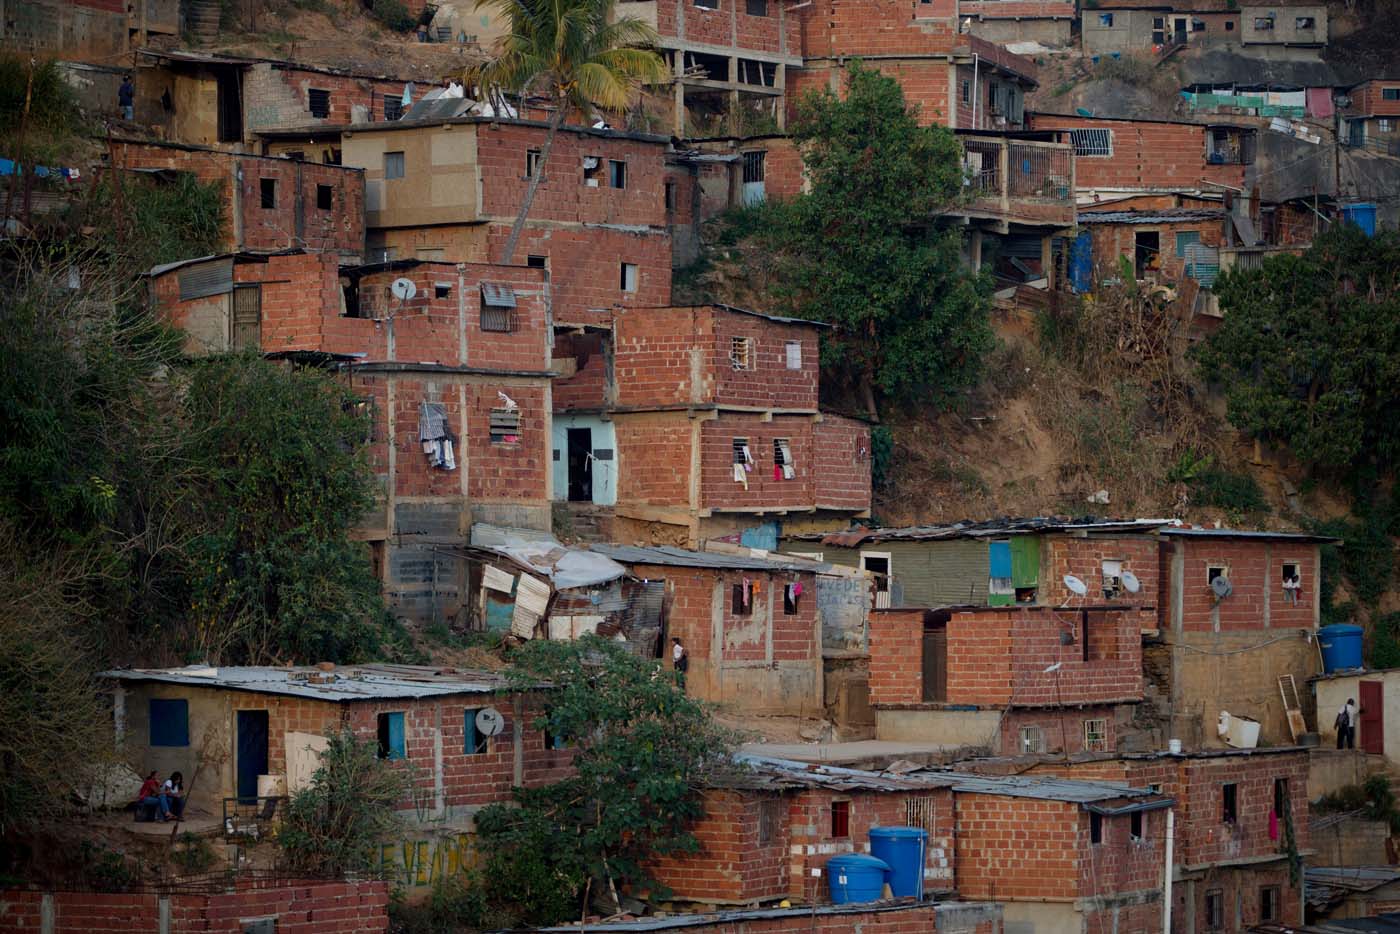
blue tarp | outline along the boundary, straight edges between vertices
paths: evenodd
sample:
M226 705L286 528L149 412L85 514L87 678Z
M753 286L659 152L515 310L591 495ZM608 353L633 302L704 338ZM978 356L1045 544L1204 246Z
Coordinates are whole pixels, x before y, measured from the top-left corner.
M1069 259L1069 278L1072 289L1077 293L1084 293L1092 290L1092 241L1089 231L1082 231L1071 244Z
M1377 211L1375 203L1355 203L1342 206L1342 214L1344 222L1354 224L1359 227L1369 236L1375 236Z

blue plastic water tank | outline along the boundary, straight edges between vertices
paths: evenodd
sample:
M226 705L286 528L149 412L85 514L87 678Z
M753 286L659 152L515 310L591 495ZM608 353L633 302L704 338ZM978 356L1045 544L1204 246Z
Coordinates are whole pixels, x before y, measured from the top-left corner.
M844 854L830 859L826 867L831 899L834 904L843 904L876 901L881 898L885 881L890 872L890 867L882 860L865 854Z
M1357 669L1362 667L1362 627L1344 624L1335 624L1318 629L1318 635L1325 673L1348 669Z
M891 872L890 881L892 894L897 897L907 897L922 898L924 856L927 845L927 832L919 827L873 827L870 831L871 854L888 864Z

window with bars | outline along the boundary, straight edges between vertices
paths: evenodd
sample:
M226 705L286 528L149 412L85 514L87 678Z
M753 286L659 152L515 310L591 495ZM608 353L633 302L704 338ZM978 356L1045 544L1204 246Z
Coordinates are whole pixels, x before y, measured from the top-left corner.
M1087 719L1083 722L1084 738L1084 750L1089 751L1102 752L1107 750L1107 720L1100 718Z
M745 337L733 337L731 340L730 361L733 370L747 370L752 369L752 339Z
M743 153L742 180L745 183L765 182L766 168L766 151L752 151Z
M402 118L404 111L401 98L386 95L383 100L383 116L386 121L397 121Z
M1019 753L1024 754L1041 754L1045 752L1044 732L1040 726L1026 726L1019 729Z
M330 91L325 89L317 89L313 88L308 90L308 104L310 113L315 117L323 119L328 117L330 113Z
M1070 131L1071 141L1076 156L1089 157L1108 157L1113 155L1113 138L1111 129L1092 129L1075 129Z
M515 331L513 308L491 305L483 303L481 310L481 327L482 331L499 332L510 332Z
M736 465L745 465L751 462L748 438L738 437L732 438L732 449L733 463Z
M795 475L795 461L792 454L790 438L775 438L773 444L773 459L775 479L793 479Z
M520 414L518 409L495 408L491 410L489 430L491 444L514 444L520 442Z
M1260 897L1259 922L1269 922L1279 920L1281 902L1279 886L1263 886L1260 890Z
M906 816L904 825L924 829L931 837L935 831L935 799L930 794L907 798L905 804Z
M1205 898L1205 926L1207 931L1222 931L1224 926L1224 903L1223 890L1219 889L1206 891Z

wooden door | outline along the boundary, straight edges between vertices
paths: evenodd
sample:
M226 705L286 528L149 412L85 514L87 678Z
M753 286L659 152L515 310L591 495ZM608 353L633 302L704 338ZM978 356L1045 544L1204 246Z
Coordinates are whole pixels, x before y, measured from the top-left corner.
M260 286L256 284L235 286L233 293L233 304L231 345L233 350L260 350L261 313Z
M946 646L946 628L941 627L936 629L925 631L923 635L922 656L922 702L946 702L947 692Z
M1367 754L1384 755L1384 736L1383 713L1384 706L1382 681L1361 681L1359 685L1359 696L1358 700L1360 708L1359 720L1360 726L1358 740L1361 747Z

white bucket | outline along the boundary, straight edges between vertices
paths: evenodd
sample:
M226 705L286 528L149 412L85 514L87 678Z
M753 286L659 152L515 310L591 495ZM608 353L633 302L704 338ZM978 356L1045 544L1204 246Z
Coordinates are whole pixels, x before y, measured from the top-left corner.
M1173 755L1179 755L1182 751L1182 742L1178 739L1170 739L1168 745L1168 752Z

